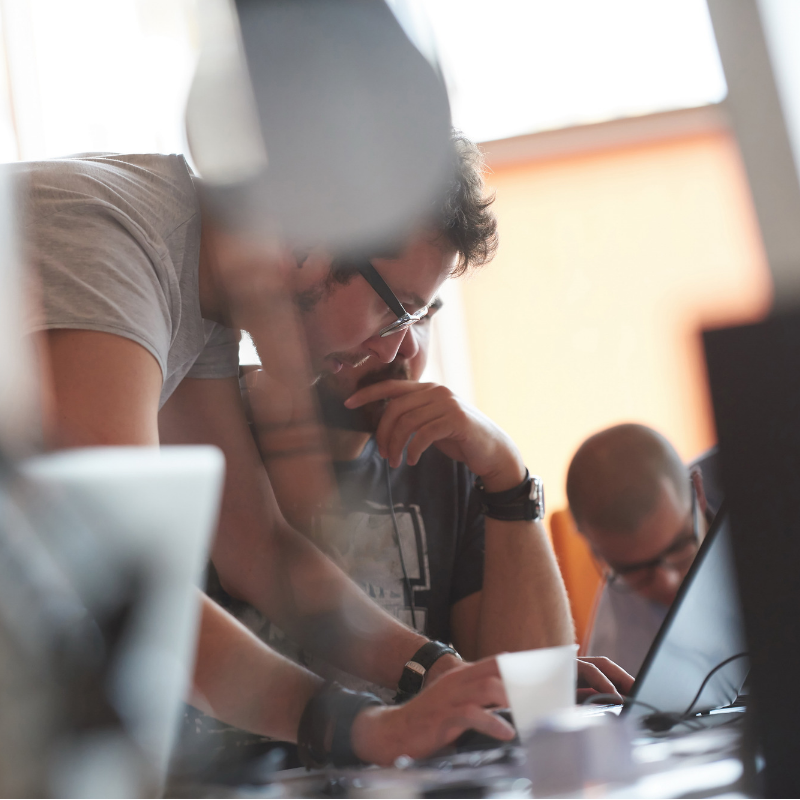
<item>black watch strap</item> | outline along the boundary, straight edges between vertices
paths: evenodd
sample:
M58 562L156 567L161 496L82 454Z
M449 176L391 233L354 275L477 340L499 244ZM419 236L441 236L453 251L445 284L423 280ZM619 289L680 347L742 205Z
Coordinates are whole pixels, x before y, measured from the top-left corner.
M405 665L398 686L398 691L394 698L394 702L403 703L415 696L422 689L427 672L439 658L447 654L452 654L459 658L459 654L453 647L437 641L431 641L423 645Z
M544 519L545 512L543 481L537 476L532 476L526 469L526 476L522 483L508 490L493 493L487 492L480 478L476 478L475 487L481 500L482 512L485 516L502 521L532 521Z

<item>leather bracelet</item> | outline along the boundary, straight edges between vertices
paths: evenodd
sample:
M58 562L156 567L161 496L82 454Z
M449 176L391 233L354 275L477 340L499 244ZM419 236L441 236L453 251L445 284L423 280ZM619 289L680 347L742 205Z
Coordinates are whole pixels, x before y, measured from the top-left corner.
M454 655L460 659L460 655L453 647L438 641L429 641L419 649L405 665L398 686L398 691L393 699L395 703L400 704L406 702L417 694L422 688L428 671L438 659L445 655L450 654Z
M351 734L354 721L359 712L367 706L383 705L383 701L373 694L348 690L334 682L326 682L311 698L303 711L298 728L298 753L301 763L308 769L319 768L332 764L338 767L361 765L365 763L353 752Z

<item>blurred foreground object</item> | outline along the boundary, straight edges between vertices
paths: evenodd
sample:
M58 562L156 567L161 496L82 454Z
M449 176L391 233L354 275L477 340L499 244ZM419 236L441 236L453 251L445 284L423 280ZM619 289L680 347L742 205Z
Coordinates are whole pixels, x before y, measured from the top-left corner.
M332 250L364 250L396 244L422 219L449 177L450 114L445 88L439 75L409 39L385 3L374 0L237 0L205 0L200 4L203 50L187 106L187 126L193 157L204 179L206 202L224 226L256 238L279 237L293 246L323 246Z
M800 628L797 611L800 601L796 571L800 554L798 488L800 478L800 386L797 369L800 352L800 67L797 44L800 33L800 5L790 0L709 0L709 7L729 90L727 102L746 168L775 290L775 314L763 323L705 332L706 358L720 447L723 487L730 504L734 550L752 670L750 683L753 706L746 718L754 735L744 764L751 770L749 794L768 797L795 797L800 791L796 754L800 743L796 721L800 703L795 692L785 690L794 683L793 666L800 657Z
M0 527L0 703L0 796L154 796L160 794L181 703L190 686L199 608L198 583L216 520L222 482L223 458L214 447L177 447L160 449L130 448L87 449L37 457L22 464L20 476L7 470L0 491L3 512Z
M307 480L319 486L318 497L334 496L329 460L309 388L315 377L309 364L306 339L298 318L298 303L288 286L311 248L329 255L360 252L373 256L398 252L414 230L429 222L454 175L449 106L443 81L382 0L202 0L198 7L203 48L186 109L187 131L193 159L201 175L200 194L209 223L203 233L214 240L215 279L225 292L234 326L249 331L263 365L264 401L253 405L257 430L270 432L272 446L288 457L305 458Z
M0 450L18 455L29 451L40 430L38 391L31 341L24 337L24 314L31 298L25 296L16 229L18 221L15 212L17 206L13 183L6 172L0 174L0 343L0 446Z
M795 307L800 303L800 107L800 59L796 42L800 36L800 5L790 0L708 0L709 8L728 87L726 101L745 166L771 274L775 285L775 307L780 310Z
M800 375L797 368L800 357L800 315L796 310L753 325L707 331L704 336L709 379L720 446L723 483L730 505L732 539L745 628L752 667L748 681L752 703L745 718L752 735L744 760L752 778L747 793L760 797L792 797L800 795L800 774L796 768L800 736L796 723L800 705L797 693L785 689L795 681L794 666L800 658L800 584L796 578L800 552L798 487L800 483Z

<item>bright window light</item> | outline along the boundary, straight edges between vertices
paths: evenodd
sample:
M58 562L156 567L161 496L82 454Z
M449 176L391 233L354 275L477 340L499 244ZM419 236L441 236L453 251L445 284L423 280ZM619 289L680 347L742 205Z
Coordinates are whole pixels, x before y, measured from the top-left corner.
M486 141L538 131L720 102L727 92L705 0L515 0L412 0L415 21L426 12L450 95L454 124L475 141Z

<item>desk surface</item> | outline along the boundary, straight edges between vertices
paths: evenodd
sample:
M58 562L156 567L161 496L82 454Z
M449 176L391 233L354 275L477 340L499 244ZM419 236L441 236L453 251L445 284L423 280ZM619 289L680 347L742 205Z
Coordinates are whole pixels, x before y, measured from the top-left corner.
M647 798L698 797L745 797L743 783L744 769L740 757L741 719L739 715L707 729L637 738L628 745L630 758L626 773L616 780L603 776L599 781L567 769L568 774L559 774L559 765L550 760L537 763L525 747L511 747L445 756L425 762L382 769L375 768L310 771L299 769L273 773L269 782L258 786L225 786L210 784L170 785L167 796L172 797L298 798L307 797L490 797L517 798L540 797ZM589 746L596 752L586 752L586 742L576 744L576 756L584 765L604 756L605 737Z

